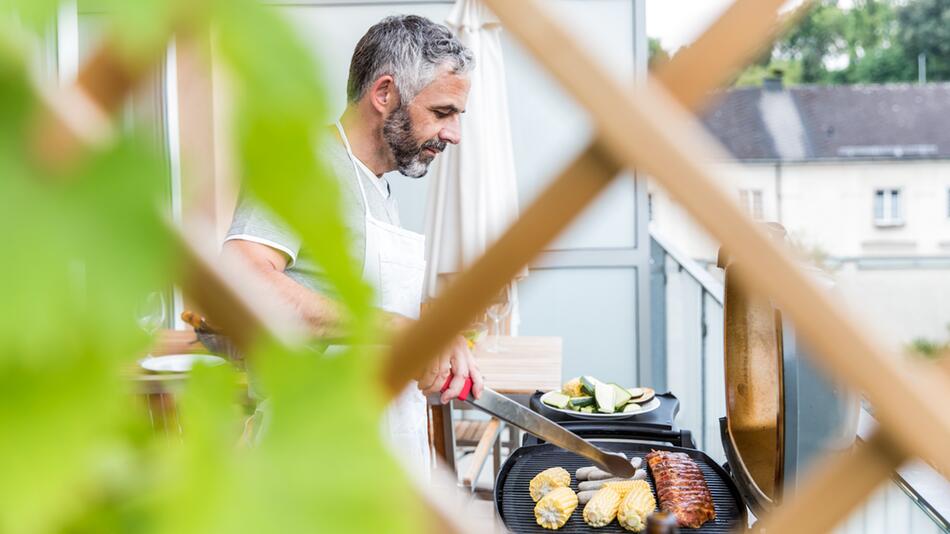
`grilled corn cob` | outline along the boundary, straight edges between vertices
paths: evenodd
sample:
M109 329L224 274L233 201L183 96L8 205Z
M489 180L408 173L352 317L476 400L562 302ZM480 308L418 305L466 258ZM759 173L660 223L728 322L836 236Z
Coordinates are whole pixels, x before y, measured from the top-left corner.
M642 532L646 527L647 516L653 513L656 508L656 502L648 483L642 480L630 481L628 490L619 507L617 517L618 521L623 528L635 532Z
M621 495L617 490L611 487L604 487L598 490L584 508L583 513L583 517L586 523L593 527L600 527L605 526L611 522L616 517L621 500Z
M537 524L547 529L557 529L563 526L569 518L578 504L578 500L577 496L571 488L566 486L562 486L553 489L537 502L534 511Z
M549 492L558 487L565 487L570 486L571 478L569 473L563 467L553 467L543 471L535 476L530 482L529 487L530 494L533 500L537 502Z
M571 397L576 397L584 395L582 388L581 383L579 378L574 378L564 384L562 388L562 392L567 395Z
M603 488L604 487L612 487L620 493L622 499L626 497L629 492L633 489L641 487L641 484L646 484L646 486L649 490L649 485L643 480L638 480L628 479L626 480L615 480L605 481Z

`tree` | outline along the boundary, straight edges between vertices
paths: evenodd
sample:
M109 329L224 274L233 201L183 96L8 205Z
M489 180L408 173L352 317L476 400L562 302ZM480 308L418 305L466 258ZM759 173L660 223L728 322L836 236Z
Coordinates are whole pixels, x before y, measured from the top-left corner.
M654 70L657 66L669 61L670 55L662 46L661 42L658 38L648 37L648 52L649 56L648 61L649 70Z
M905 4L893 0L855 0L849 8L842 8L836 0L821 0L804 16L800 22L772 47L768 62L751 66L736 79L737 86L758 83L771 72L779 70L796 75L784 77L787 83L849 84L856 83L884 83L916 80L917 75L917 53L927 53L929 80L950 79L950 0L908 0Z
M916 74L917 55L921 53L926 54L928 81L950 80L950 0L912 0L897 10L898 32L898 39L904 51L904 59Z

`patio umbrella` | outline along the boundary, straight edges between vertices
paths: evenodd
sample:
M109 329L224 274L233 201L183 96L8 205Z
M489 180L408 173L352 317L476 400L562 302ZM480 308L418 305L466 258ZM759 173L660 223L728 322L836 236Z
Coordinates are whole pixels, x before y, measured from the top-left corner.
M426 296L435 296L448 277L461 271L479 257L503 232L518 215L517 185L512 151L505 78L500 37L500 21L478 0L457 0L445 22L473 53L475 60L466 112L461 118L462 144L449 145L434 164L427 202L426 219L427 253ZM513 334L517 324L517 292L513 290L511 320ZM527 268L518 277L527 276Z

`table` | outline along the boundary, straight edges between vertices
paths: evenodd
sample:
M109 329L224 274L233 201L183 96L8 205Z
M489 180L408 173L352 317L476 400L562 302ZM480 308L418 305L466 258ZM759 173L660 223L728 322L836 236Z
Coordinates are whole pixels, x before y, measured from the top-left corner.
M562 341L560 337L503 336L499 338L500 353L491 353L486 350L493 342L492 338L483 339L475 348L474 353L487 387L528 404L526 399L537 390L547 390L560 389L562 376ZM454 472L455 468L454 448L455 440L451 404L430 406L430 417L432 444L439 461Z

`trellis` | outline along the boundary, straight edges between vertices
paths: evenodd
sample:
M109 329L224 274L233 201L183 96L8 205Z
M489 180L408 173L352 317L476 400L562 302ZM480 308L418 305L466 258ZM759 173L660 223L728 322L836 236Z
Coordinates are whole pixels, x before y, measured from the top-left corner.
M706 163L725 157L686 109L696 111L709 93L740 69L795 15L776 16L785 0L738 0L691 46L682 52L646 83L634 88L622 86L576 43L575 39L548 15L537 0L485 0L509 30L518 37L588 111L598 133L596 139L567 167L486 254L455 280L413 326L394 341L381 380L393 396L449 342L515 274L544 248L625 168L650 174L744 265L748 284L777 301L820 356L819 366L867 395L882 426L852 453L830 457L816 466L806 484L760 523L772 533L798 532L806 524L809 532L829 531L905 460L919 455L945 474L950 472L950 413L947 409L949 377L907 362L884 350L871 334L852 320L796 267L785 251L770 241L734 203ZM153 57L121 57L106 41L83 68L75 83L51 94L44 93L45 112L37 127L34 147L40 162L55 167L67 166L86 149L108 142L113 137L111 117L145 71L143 65L159 60L162 50L153 50ZM210 243L200 240L212 234L192 228L187 235L174 228L183 267L182 288L245 347L263 335L291 345L300 341L302 329L260 287L253 277L215 264Z

